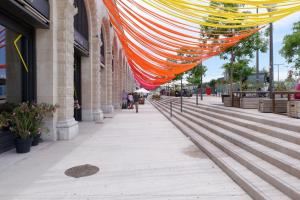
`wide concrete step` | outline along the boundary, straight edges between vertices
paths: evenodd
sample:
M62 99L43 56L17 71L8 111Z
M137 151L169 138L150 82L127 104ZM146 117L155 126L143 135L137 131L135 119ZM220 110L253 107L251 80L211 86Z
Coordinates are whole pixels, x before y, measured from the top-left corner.
M187 119L192 121L213 132L223 138L248 151L256 155L274 165L296 177L300 178L300 160L275 150L269 147L263 145L250 139L241 136L231 131L225 129L213 124L207 123L207 121L203 120L196 115L189 114L183 113L182 115L186 117Z
M207 108L205 107L199 106L192 104L188 102L184 102L184 108L190 110L194 110L206 115L209 116L231 123L233 123L240 126L251 129L258 132L263 133L267 135L285 140L292 143L300 145L300 133L276 127L262 123L239 118L231 116L230 115L217 113L214 109L214 111L210 111L204 108ZM175 102L174 103L175 105L179 105L179 103Z
M275 149L271 147L266 146L265 143L268 143L267 138L263 138L263 140L258 138L253 139L255 136L255 134L251 134L251 131L247 132L248 131L237 133L238 129L245 129L234 124L230 124L223 126L223 122L206 116L196 111L186 109L181 114L187 118L187 119L199 124L205 128L224 138L237 145L267 161L274 165L291 174L295 176L300 178L300 160L289 155L285 154L285 150L282 150L283 147L281 145ZM179 110L179 106L175 105L173 109ZM231 127L238 127L237 130ZM165 106L163 103L159 105ZM256 140L261 141L256 143ZM277 143L270 145L273 146ZM285 144L288 146L290 144Z
M174 117L170 118L169 110L156 102L152 102L159 111L169 119L188 137L205 153L226 173L241 187L254 199L265 200L280 200L291 199L286 195L244 166L224 152L224 151L216 146L205 138L198 134L198 131L205 132L208 134L214 134L201 127L197 127L197 131L191 128L186 119L179 115L175 115Z
M288 155L297 159L300 159L300 145L295 144L278 138L273 137L251 129L228 122L211 117L193 110L187 109L185 109L184 112L206 121L207 122L216 126L232 132L241 136L247 138L274 149L280 152ZM174 104L173 108L179 108L179 106L175 105Z
M185 121L185 124L205 138L218 147L237 161L262 178L266 181L271 184L282 192L294 199L300 199L300 182L298 178L293 176L271 164L266 161L236 145L206 129L206 127L204 127L194 122L191 118L187 118L187 116L179 111L174 109L174 113L177 118L182 118L183 121ZM161 106L164 108L162 104Z
M181 114L189 120L194 122L211 131L223 138L248 151L256 155L265 160L296 177L300 178L300 160L285 154L263 145L259 143L234 133L234 132L228 130L207 122L191 112L185 111L186 112ZM176 109L178 112L179 110L177 107Z
M206 109L207 110L222 114L224 114L230 116L248 120L255 122L261 123L275 127L300 133L300 124L290 123L281 119L270 119L265 116L267 115L256 114L247 112L242 109L237 108L227 107L220 105L209 105L202 103L201 103L197 106L201 107L200 106ZM188 100L184 100L184 104L190 103L191 104L196 104ZM178 99L173 99L173 101L178 101Z

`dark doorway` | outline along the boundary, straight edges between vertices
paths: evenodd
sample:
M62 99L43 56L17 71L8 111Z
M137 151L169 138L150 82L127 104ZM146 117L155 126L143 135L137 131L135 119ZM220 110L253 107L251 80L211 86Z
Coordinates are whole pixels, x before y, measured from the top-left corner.
M74 55L74 117L76 121L82 121L82 110L81 105L82 105L81 86L81 55L75 52Z
M27 24L19 23L19 19L11 18L7 13L0 9L0 113L5 112L12 112L15 105L25 101L36 101L36 79L35 56L35 40L34 29ZM13 148L14 140L12 133L6 128L0 127L0 153ZM27 71L21 60L21 55L27 65ZM18 55L17 49L21 52Z

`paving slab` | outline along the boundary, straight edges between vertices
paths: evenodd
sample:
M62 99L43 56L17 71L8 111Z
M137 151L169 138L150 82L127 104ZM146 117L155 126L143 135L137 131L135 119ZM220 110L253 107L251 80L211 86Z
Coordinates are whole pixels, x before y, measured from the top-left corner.
M197 199L210 200L214 199L227 200L246 200L251 198L217 166L186 137L170 122L164 117L150 104L140 105L140 112L136 113L132 110L125 110L117 112L113 118L105 120L104 124L97 124L89 122L80 123L80 135L71 141L45 142L33 148L31 152L23 155L10 151L0 155L0 200L193 200ZM63 173L69 168L87 164L99 167L99 172L91 176L76 178L67 176Z

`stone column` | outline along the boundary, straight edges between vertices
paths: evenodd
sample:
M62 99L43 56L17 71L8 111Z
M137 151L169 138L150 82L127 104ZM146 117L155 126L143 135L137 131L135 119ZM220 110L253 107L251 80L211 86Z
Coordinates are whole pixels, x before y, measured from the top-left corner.
M58 139L63 140L68 140L74 138L78 133L78 122L74 118L74 96L73 98L74 90L74 52L74 16L78 10L74 6L72 0L66 0L62 1L56 1L57 6L58 26L57 32L58 40L58 80L58 100L59 104L57 129L58 133Z
M114 104L113 102L114 109L120 109L120 102L119 98L120 100L119 87L119 83L118 85L120 77L119 76L120 63L118 58L120 57L116 56L115 59L116 64L115 62L114 73L114 82L113 86L114 100Z
M122 89L126 91L127 93L126 82L126 65L125 60L123 60L122 71Z
M82 100L81 104L82 112L82 120L85 121L93 121L93 105L92 94L93 82L92 59L93 53L92 53L88 56L90 57L81 57L81 74ZM90 52L94 51L92 50L94 49L90 48L91 51Z
M100 74L101 80L100 78L101 84L101 107L103 111L104 113L105 111L105 105L107 105L107 86L106 81L107 83L106 77L107 79L106 72L106 65L105 67L101 67L100 70Z
M114 110L112 103L113 103L112 100L112 64L111 59L112 61L112 54L110 50L107 54L107 56L106 58L111 62L107 62L107 64L105 70L105 75L106 80L104 84L106 85L106 101L104 105L102 102L102 108L105 117L112 117L112 112L113 114ZM101 77L103 77L102 75Z
M101 43L100 39L93 38L93 40L92 45L95 46L94 51L90 53L94 54L93 55L93 78L94 82L93 87L93 117L95 122L103 122L104 116L103 112L101 109L101 96L102 92L101 83L101 75L100 56L100 51ZM97 48L96 46L97 44Z
M117 87L117 91L116 95L117 107L119 109L121 108L122 100L121 95L122 97L122 75L121 77L122 62L121 55L119 55L119 59L117 71L118 76L117 77L117 83L116 81Z
M53 105L58 104L58 72L57 53L58 49L57 36L58 15L57 10L56 0L50 0L50 19L52 23L50 25L50 29L36 29L36 35L37 71L37 99L38 103L48 103ZM42 136L44 140L50 140L54 141L58 139L57 134L57 129L56 125L58 116L58 112L56 112L53 117L49 118L45 121L45 124L49 130L48 134L43 134Z

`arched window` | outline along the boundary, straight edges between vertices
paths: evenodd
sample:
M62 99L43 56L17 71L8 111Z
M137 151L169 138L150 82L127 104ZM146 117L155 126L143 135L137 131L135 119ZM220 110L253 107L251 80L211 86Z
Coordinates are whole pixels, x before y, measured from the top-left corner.
M75 39L75 46L77 50L79 50L80 53L86 56L89 54L89 38L88 21L87 14L84 2L83 0L75 0L74 2L74 6L78 9L78 13L74 16L74 27L75 31L74 35Z

